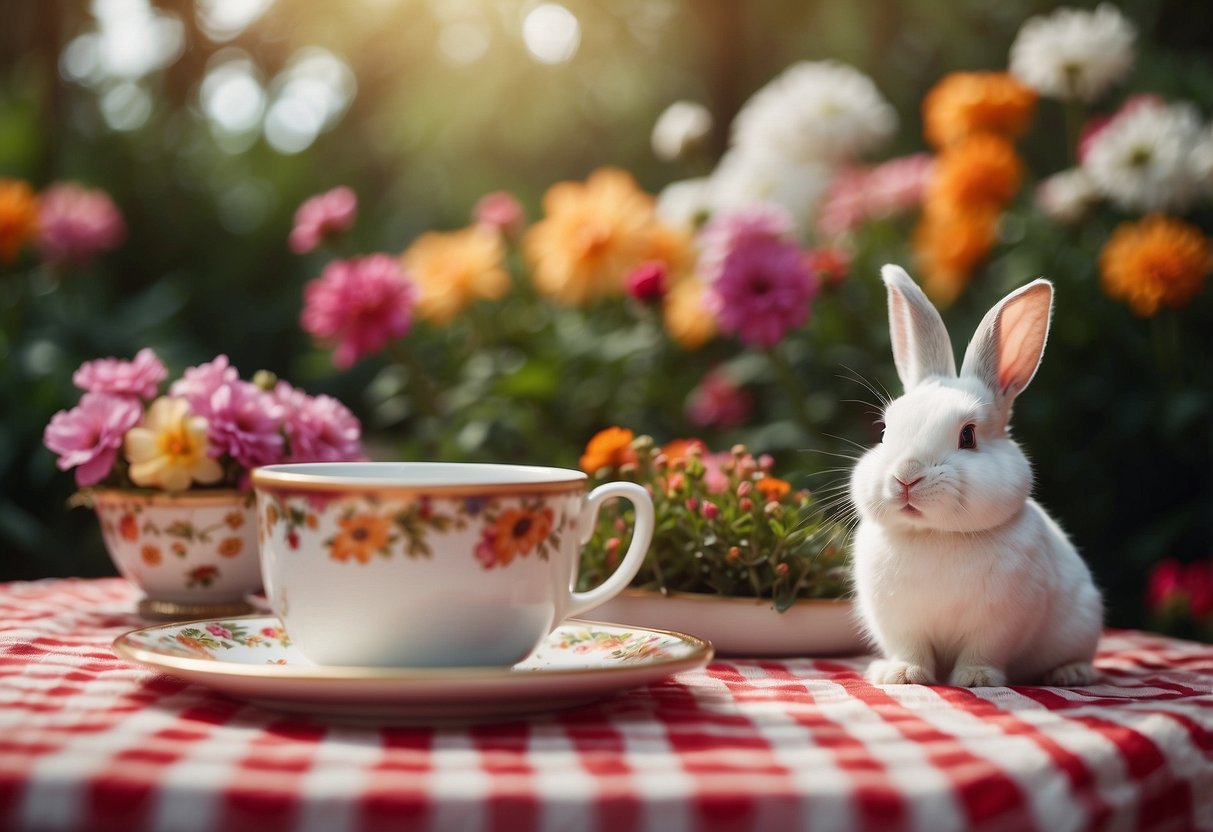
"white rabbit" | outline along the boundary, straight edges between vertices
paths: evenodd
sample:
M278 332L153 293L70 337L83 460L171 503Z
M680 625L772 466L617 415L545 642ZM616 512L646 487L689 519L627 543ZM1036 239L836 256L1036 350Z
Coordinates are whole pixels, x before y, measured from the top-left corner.
M1033 378L1043 353L1052 310L1052 284L1041 278L1009 294L987 313L967 349L959 376L945 325L936 309L903 269L887 264L881 271L887 289L894 360L906 393L885 408L883 442L863 455L852 473L849 490L860 519L853 540L854 579L859 611L871 639L884 655L868 668L868 679L876 684L941 683L971 687L1031 682L1065 686L1090 684L1098 678L1092 663L1103 622L1102 601L1086 565L1060 528L1029 495L1033 481L1028 460L1006 431L1012 403Z

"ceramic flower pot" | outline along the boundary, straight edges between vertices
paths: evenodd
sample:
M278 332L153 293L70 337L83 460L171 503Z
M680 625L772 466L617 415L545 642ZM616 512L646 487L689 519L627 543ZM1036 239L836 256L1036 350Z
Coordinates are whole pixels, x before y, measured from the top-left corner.
M99 520L105 545L118 571L146 595L139 603L139 613L149 618L178 620L242 614L253 611L246 597L261 588L255 505L251 494L233 490L198 490L173 494L98 489L89 498Z

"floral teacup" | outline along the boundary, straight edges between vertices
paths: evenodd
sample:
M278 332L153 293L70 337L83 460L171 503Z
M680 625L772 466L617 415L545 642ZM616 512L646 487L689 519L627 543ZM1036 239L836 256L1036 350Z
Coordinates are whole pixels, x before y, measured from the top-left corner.
M415 666L510 666L525 658L563 620L599 605L625 588L641 567L654 529L650 494L636 483L610 482L586 494L587 476L579 471L543 467L454 463L360 463L273 464L253 471L253 484L257 495L263 573L268 599L299 651L321 665ZM630 500L636 511L631 543L614 574L589 592L574 592L581 545L591 534L599 505L615 496Z
M106 547L119 572L147 595L139 604L139 612L148 618L182 619L241 614L253 611L245 598L261 588L256 522L252 494L231 490L196 490L177 493L143 492L118 489L96 489L87 496L97 515Z

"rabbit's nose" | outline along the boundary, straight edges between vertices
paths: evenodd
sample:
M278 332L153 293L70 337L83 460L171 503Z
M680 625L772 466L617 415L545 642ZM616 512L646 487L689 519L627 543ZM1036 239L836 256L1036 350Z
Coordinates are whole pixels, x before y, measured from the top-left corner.
M908 481L904 480L899 476L895 476L894 479L904 492L904 496L908 499L913 486L922 481L924 477L920 476Z

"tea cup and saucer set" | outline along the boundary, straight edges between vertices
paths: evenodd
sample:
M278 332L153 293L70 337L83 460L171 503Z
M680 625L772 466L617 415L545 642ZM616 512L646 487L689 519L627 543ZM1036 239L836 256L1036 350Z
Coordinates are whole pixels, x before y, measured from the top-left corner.
M120 657L271 709L345 720L401 723L514 717L572 707L706 665L713 658L710 642L681 633L583 620L579 618L623 591L640 569L653 534L652 500L642 486L627 482L606 483L589 492L583 472L551 467L466 463L358 462L271 465L253 471L261 568L268 611L262 615L222 617L147 627L121 635L112 645ZM590 591L574 591L581 547L591 534L601 504L616 497L631 501L635 516L629 546L611 577Z

